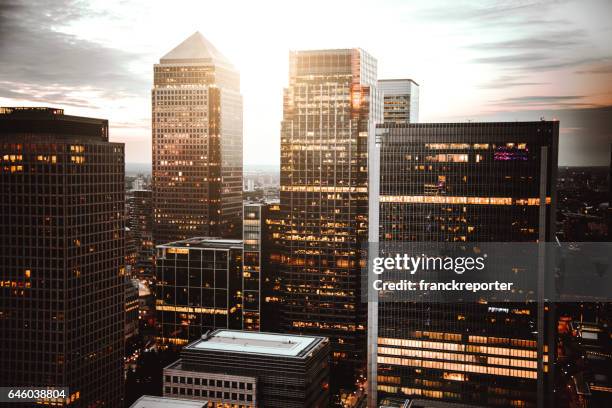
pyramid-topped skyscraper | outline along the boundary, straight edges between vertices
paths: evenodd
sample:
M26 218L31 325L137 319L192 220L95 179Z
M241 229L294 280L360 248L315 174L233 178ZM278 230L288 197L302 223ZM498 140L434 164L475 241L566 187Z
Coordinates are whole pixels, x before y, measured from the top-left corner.
M161 58L160 62L169 64L177 62L184 62L187 60L192 60L195 62L207 62L231 65L231 64L200 32L196 32Z
M241 234L242 192L242 103L239 74L228 60L200 33L196 32L162 57L154 67L154 85L152 91L153 192L154 212L154 241L158 244L199 236L213 236L231 238L239 238Z

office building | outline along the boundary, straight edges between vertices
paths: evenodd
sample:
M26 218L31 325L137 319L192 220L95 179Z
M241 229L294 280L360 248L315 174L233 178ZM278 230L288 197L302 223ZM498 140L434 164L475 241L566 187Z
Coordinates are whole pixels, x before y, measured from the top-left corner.
M370 229L378 229L379 242L409 242L412 249L428 242L544 242L554 238L555 214L555 191L559 122L541 122L420 124L385 124L378 127L377 136L380 148L380 203L379 222ZM370 321L371 332L369 337L372 362L369 366L373 402L394 395L489 406L535 406L538 398L549 394L543 392L544 382L555 348L544 335L544 321L535 303L507 303L499 307L489 303L433 303L381 302L371 316L379 315Z
M239 74L225 57L206 39L199 33L195 33L161 58L154 68L154 85L152 91L152 142L153 146L152 169L152 180L154 215L154 238L156 245L198 236L217 236L227 238L240 238L242 214L242 100L240 93Z
M272 201L266 202L262 208L263 212L263 232L262 237L263 259L261 278L261 288L262 292L261 297L261 330L268 332L281 332L281 320L283 304L282 283L280 273L281 246L280 241L282 225L282 221L280 217L280 204L277 199Z
M173 344L181 346L199 337L207 331L221 328L234 329L242 329L243 257L243 245L241 240L230 240L215 238L192 238L190 239L157 246L156 271L156 308L157 322L160 327L160 335L158 339L161 344Z
M419 116L419 85L414 81L410 79L386 79L377 81L378 88L383 95L383 115L384 123L406 124L407 123L417 123Z
M281 277L284 285L283 326L287 332L321 335L330 338L333 357L339 371L331 377L354 386L352 374L365 363L365 308L360 298L360 264L362 257L361 244L367 242L368 212L368 143L373 141L375 121L383 119L381 99L376 89L377 60L361 49L338 49L334 50L299 51L290 53L289 87L284 90L283 120L281 126L281 171L280 206L282 229L280 242L282 254Z
M70 388L64 404L73 407L107 406L118 407L123 404L124 290L124 144L108 142L108 120L63 115L63 110L52 108L0 108L0 266L0 385L7 387L43 385Z
M320 337L248 332L244 331L218 330L208 334L184 347L181 352L180 359L163 370L163 390L164 396L199 399L207 399L216 406L284 408L323 408L329 406L329 364L330 352L328 339Z
M260 321L261 301L261 286L263 255L262 249L264 228L264 211L265 205L260 203L244 203L243 214L244 214L243 227L243 297L242 330L259 331L261 323Z
M142 396L129 407L132 408L209 408L209 403L205 400L195 400L174 398L154 396L145 395Z
M136 254L132 272L134 276L142 276L151 277L154 273L154 264L155 248L153 242L152 227L153 229L153 213L152 190L131 190L126 193L126 204L127 218L126 223L135 242Z
M138 335L139 331L139 281L125 276L125 321L124 338L126 341L131 339Z

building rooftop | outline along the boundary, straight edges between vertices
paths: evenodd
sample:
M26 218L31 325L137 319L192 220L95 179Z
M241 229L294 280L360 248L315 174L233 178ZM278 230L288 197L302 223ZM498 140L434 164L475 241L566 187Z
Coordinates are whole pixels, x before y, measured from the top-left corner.
M399 84L406 83L404 84L413 83L418 86L419 84L415 81L411 79L407 78L399 78L397 79L378 79L379 84L380 83L395 84Z
M216 248L223 249L242 248L243 244L243 240L233 239L226 239L215 237L195 237L184 240L176 241L156 246L159 248L184 248L205 249Z
M164 397L143 395L129 407L132 408L206 408L208 405L208 401L202 400L193 400L183 399Z
M315 345L326 340L321 337L254 332L226 330L217 330L211 334L202 336L202 339L195 341L186 347L190 349L242 353L263 354L282 357L299 357L305 352L309 350Z
M28 134L51 135L55 137L70 138L76 137L90 139L87 141L108 141L108 120L104 119L65 115L63 109L48 107L0 107L0 136L7 135L12 138L15 134Z
M408 405L408 408L485 408L481 406L471 405L460 403L449 402L433 400L417 399L412 399Z
M214 62L227 64L231 65L229 61L217 50L213 44L209 41L199 32L196 32L174 48L160 59L160 63L200 62Z

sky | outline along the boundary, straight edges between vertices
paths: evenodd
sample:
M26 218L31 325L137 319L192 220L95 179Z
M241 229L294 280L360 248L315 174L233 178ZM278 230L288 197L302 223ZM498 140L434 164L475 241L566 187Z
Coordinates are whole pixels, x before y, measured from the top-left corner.
M109 118L111 141L125 142L127 163L151 163L151 91L154 64L160 57L198 30L240 70L244 109L244 161L246 165L278 165L280 146L280 122L282 118L282 90L288 83L288 58L289 50L362 47L378 60L378 78L411 78L420 84L420 122L506 121L552 119L561 120L559 165L609 165L612 131L612 2L605 0L550 1L538 0L487 1L438 0L430 1L385 0L369 1L351 0L217 1L33 0L0 0L0 106L51 106L64 108L66 114Z

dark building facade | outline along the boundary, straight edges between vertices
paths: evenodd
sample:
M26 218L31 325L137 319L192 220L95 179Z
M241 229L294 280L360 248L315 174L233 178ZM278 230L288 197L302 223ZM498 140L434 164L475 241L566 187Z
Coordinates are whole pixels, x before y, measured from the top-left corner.
M159 342L163 344L173 344L181 346L199 337L207 331L221 328L242 329L243 257L243 245L241 240L230 240L215 238L192 238L190 239L157 246L156 273L156 308L157 322L160 327Z
M137 279L133 279L126 276L125 279L125 322L124 337L126 341L131 339L138 335L139 331L139 282Z
M330 338L334 361L352 371L365 362L365 309L360 299L360 281L361 243L367 241L368 213L368 142L373 135L375 121L382 118L381 100L376 90L376 60L361 49L340 49L336 50L299 51L290 53L289 87L284 91L284 108L281 129L281 173L280 206L282 228L280 240L282 255L281 276L284 288L283 323L285 331L297 333L322 335ZM351 375L332 375L332 377L353 384Z
M132 271L133 276L143 275L148 277L154 275L154 267L155 247L153 241L152 231L153 223L153 215L152 190L132 190L127 192L126 197L126 202L127 218L126 223L129 228L135 242L136 252L135 260Z
M262 208L263 212L263 231L262 238L263 258L261 278L261 288L262 292L261 297L261 330L267 332L281 332L281 314L283 306L282 283L280 272L281 249L280 242L282 223L280 216L280 203L276 201L265 202Z
M44 108L0 108L0 266L0 383L4 386L68 386L70 394L64 403L72 407L121 406L123 397L124 267L124 144L108 142L108 122L104 120L64 115L62 109Z
M164 396L209 400L214 406L288 408L325 408L329 406L329 366L330 352L329 341L325 338L320 337L224 330L217 330L184 347L179 360L164 369Z
M243 309L243 322L242 326L243 330L259 331L261 326L261 286L263 255L264 213L265 205L260 203L245 203L243 210L244 217L243 224L243 301L242 305Z
M160 63L154 66L154 85L152 91L152 141L153 145L152 170L152 182L154 209L154 238L156 245L198 236L217 236L227 238L240 238L242 215L242 103L239 75L229 61L207 40L199 33L195 33L161 58Z
M559 123L541 121L511 123L387 124L377 127L377 137L380 148L380 208L378 225L380 242L404 242L413 247L429 242L525 242L548 241L554 238L558 141ZM414 398L425 398L485 406L536 406L538 379L544 380L555 349L545 343L551 339L538 338L538 312L536 304L434 303L380 302L371 340L375 342L376 362L369 366L374 399L398 395ZM548 155L542 172L542 152L545 147ZM545 190L545 203L541 202L542 186ZM544 218L540 212L541 205L545 206Z

